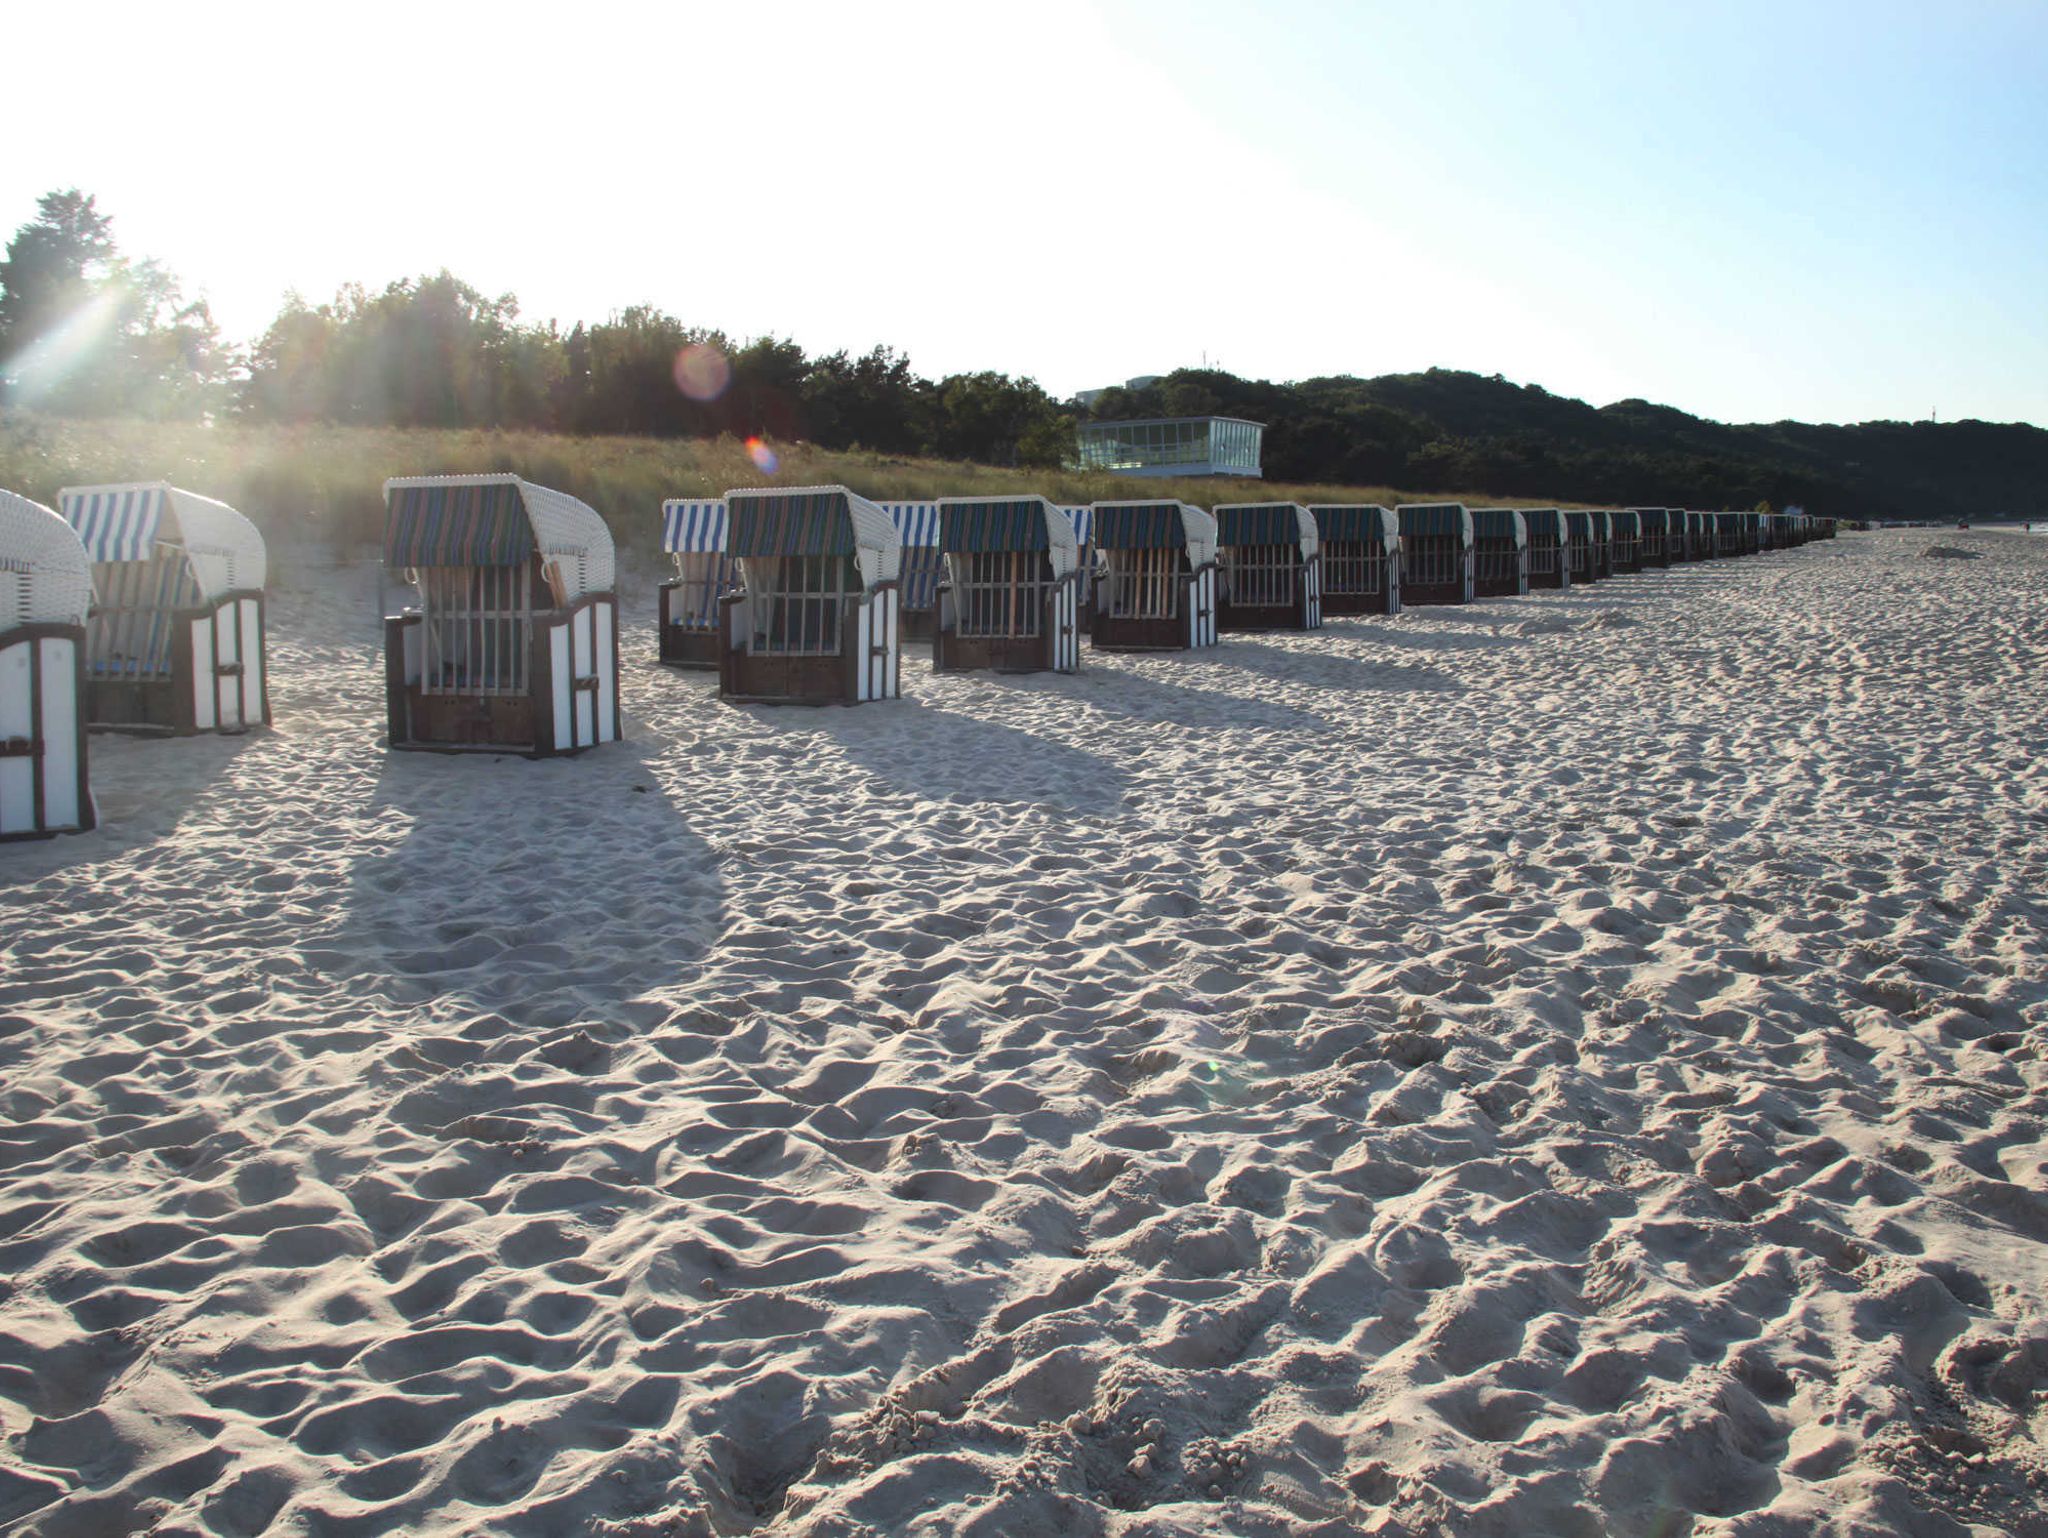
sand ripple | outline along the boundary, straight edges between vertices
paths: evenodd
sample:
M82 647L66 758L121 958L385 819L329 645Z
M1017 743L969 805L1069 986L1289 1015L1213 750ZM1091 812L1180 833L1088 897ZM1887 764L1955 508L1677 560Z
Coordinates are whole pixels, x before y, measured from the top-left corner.
M2048 542L1961 534L1974 562L1924 561L1908 533L1615 581L1590 590L1232 642L1208 658L1092 658L1077 679L933 678L916 659L902 704L845 711L733 710L649 663L650 627L629 632L628 745L557 765L382 755L368 574L333 572L276 600L277 731L238 742L94 742L103 831L0 852L0 1524L33 1534L1178 1534L2048 1534L2048 768Z

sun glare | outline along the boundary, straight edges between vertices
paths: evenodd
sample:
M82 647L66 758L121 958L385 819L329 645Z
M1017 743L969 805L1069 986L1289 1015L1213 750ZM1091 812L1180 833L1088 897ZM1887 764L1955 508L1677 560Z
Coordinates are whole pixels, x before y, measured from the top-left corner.
M32 406L40 402L91 359L99 343L110 334L120 306L120 296L111 288L103 288L0 368L0 372L13 381L12 399L18 404Z

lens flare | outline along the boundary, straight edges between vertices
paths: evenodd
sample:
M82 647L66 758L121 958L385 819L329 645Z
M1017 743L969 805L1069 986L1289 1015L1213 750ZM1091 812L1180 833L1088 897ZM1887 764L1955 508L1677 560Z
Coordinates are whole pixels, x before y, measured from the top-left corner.
M730 382L731 370L730 363L719 349L708 343L689 344L678 353L673 368L675 381L682 393L694 400L706 402L715 400L723 394Z
M758 470L767 475L776 474L779 468L779 456L765 441L758 437L749 437L745 442L746 451Z

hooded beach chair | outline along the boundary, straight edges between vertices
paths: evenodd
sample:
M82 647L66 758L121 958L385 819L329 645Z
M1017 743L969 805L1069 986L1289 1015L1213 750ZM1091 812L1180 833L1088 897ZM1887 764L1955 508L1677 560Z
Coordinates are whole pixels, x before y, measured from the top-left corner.
M386 482L385 565L417 592L417 604L385 619L388 730L392 749L515 753L538 757L574 752L620 738L615 552L609 528L596 511L574 497L506 474L394 478Z
M159 482L63 489L59 511L78 534L92 563L96 602L88 627L87 717L92 725L186 735L209 731L236 732L270 723L264 634L267 563L264 541L251 521L224 503Z

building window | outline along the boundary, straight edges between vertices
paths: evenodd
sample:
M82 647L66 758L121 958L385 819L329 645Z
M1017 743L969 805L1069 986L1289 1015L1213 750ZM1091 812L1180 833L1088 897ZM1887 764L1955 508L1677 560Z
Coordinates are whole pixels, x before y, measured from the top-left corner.
M1086 468L1135 473L1191 467L1198 473L1258 474L1263 426L1214 418L1190 418L1169 421L1083 424L1079 443L1081 463Z

